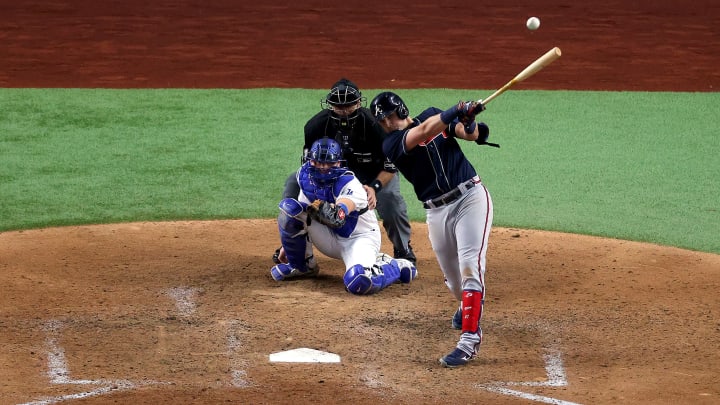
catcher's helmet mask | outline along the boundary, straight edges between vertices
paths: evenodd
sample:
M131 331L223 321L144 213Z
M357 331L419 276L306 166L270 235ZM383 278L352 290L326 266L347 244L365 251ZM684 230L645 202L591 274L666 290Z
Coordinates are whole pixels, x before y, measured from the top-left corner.
M309 177L318 184L324 184L332 181L339 177L347 171L342 156L342 150L339 143L333 139L325 137L314 142L308 154L309 166Z
M395 112L400 119L404 119L408 117L409 111L406 105L398 95L392 92L382 92L373 99L371 103L370 109L376 120L380 121Z
M334 84L325 98L321 102L322 108L330 110L330 116L334 124L340 128L351 128L355 123L359 114L360 107L364 106L366 99L355 84L348 79L342 78Z

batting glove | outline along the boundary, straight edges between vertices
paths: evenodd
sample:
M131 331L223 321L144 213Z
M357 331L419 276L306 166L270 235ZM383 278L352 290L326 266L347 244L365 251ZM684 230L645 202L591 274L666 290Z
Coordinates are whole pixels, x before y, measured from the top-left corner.
M473 118L481 112L485 110L485 106L481 102L477 101L468 101L463 103L459 108L460 112L459 116L465 116L469 118Z

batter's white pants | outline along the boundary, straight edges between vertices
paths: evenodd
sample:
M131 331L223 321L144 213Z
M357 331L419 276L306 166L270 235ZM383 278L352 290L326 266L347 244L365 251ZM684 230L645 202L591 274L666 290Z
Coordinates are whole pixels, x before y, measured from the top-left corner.
M436 208L426 209L426 221L428 225L429 239L445 278L446 285L459 302L462 298L462 290L467 289L485 292L485 285L484 278L486 266L486 254L493 218L493 204L489 193L483 184L479 183L454 202L450 204Z

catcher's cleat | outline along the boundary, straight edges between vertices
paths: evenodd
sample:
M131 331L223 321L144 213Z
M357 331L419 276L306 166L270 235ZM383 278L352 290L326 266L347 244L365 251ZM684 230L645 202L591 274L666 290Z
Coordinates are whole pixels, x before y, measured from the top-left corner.
M276 249L272 257L273 262L276 264L280 264L281 262L279 258L282 247Z
M469 354L459 348L455 348L451 353L443 357L439 360L441 365L448 368L455 368L463 366L467 364L471 360L476 356L473 354Z
M281 263L276 265L271 268L271 275L274 280L279 281L295 278L306 277L312 277L316 276L319 272L319 268L317 265L308 268L308 270L304 271L294 268L290 265L285 263Z
M452 328L458 330L462 330L462 309L463 308L459 307L454 314L452 318Z
M394 259L395 265L399 268L400 276L399 280L403 283L409 283L413 280L418 277L418 272L416 266L410 261L406 259Z

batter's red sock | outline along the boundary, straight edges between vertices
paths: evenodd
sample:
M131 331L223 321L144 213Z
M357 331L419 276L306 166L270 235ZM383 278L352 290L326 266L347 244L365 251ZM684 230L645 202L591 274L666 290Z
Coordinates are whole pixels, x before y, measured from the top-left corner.
M473 290L464 290L462 293L462 332L478 333L479 324L482 314L484 301L482 292Z

